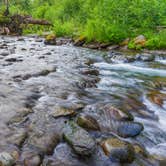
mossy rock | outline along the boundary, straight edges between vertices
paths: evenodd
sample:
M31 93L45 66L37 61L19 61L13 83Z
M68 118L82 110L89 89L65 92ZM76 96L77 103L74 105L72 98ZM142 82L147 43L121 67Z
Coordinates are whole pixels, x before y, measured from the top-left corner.
M46 36L46 40L50 41L51 40L55 40L56 39L56 35L54 34L50 34Z
M54 34L49 34L51 35L47 35L44 42L46 45L56 45L56 35Z

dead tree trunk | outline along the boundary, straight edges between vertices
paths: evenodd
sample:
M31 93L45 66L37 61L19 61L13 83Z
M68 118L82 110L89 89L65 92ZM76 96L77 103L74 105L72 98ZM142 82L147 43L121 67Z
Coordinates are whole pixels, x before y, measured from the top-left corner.
M40 25L51 26L52 24L46 20L34 19L30 16L24 16L16 14L16 15L5 17L4 21L5 20L7 19L5 18L8 18L8 22L5 22L5 25L3 21L1 23L0 21L0 26L3 27L7 27L10 31L11 34L16 34L21 35L22 33L23 26L21 25L25 25L25 26L29 24Z

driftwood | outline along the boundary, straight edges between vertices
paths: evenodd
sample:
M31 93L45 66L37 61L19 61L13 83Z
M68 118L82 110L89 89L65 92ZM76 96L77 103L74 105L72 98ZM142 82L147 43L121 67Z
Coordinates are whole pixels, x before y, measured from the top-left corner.
M0 22L0 25L1 29L8 28L8 29L10 32L10 34L16 34L21 35L22 33L23 27L25 27L25 26L30 24L39 25L51 26L52 24L46 20L34 19L30 16L24 16L16 14L16 15L5 17L3 19L3 15Z

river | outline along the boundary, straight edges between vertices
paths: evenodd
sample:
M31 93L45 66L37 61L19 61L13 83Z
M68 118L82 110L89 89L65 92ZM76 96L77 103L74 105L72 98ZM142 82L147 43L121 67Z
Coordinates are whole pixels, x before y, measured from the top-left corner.
M124 165L137 166L164 165L166 160L166 56L161 55L144 54L134 55L130 53L99 51L76 47L71 44L58 46L49 46L44 44L42 38L32 37L1 37L0 38L0 149L0 161L8 166L12 165L39 166L37 165L50 166L91 166ZM129 163L125 160L121 162L121 159L115 161L102 150L103 145L102 141L114 138L128 142L133 146L138 144L148 153L146 157L136 153L134 159ZM76 133L70 132L73 125L77 129ZM77 122L81 119L83 123ZM91 151L95 145L95 150Z

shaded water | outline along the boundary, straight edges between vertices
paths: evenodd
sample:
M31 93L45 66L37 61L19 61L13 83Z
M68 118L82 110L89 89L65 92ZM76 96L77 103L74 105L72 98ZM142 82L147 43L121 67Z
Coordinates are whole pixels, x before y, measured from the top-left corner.
M96 109L90 113L99 120L103 127L103 131L109 132L107 117L101 118L97 108L108 103L121 110L129 112L134 116L134 121L143 123L145 129L138 137L126 139L132 142L136 141L144 145L149 152L153 154L166 157L166 74L166 57L156 55L153 61L136 60L129 63L124 60L127 55L121 54L111 57L108 52L94 51L81 48L77 48L70 45L58 46L47 46L37 39L28 37L22 38L12 37L1 37L0 42L0 125L0 152L17 150L22 158L26 152L33 154L40 153L32 145L38 144L50 152L44 152L44 154L52 154L50 148L55 149L54 142L50 140L53 133L61 133L62 129L66 122L66 118L53 118L51 115L57 107L61 106L78 109L84 107L83 112L88 112L89 108ZM88 75L82 73L86 69L97 69L100 75ZM41 137L45 139L45 136L50 136L49 141L43 145L40 141L45 142L45 140L40 140ZM96 164L86 164L89 165L98 165ZM123 57L121 60L119 57Z

